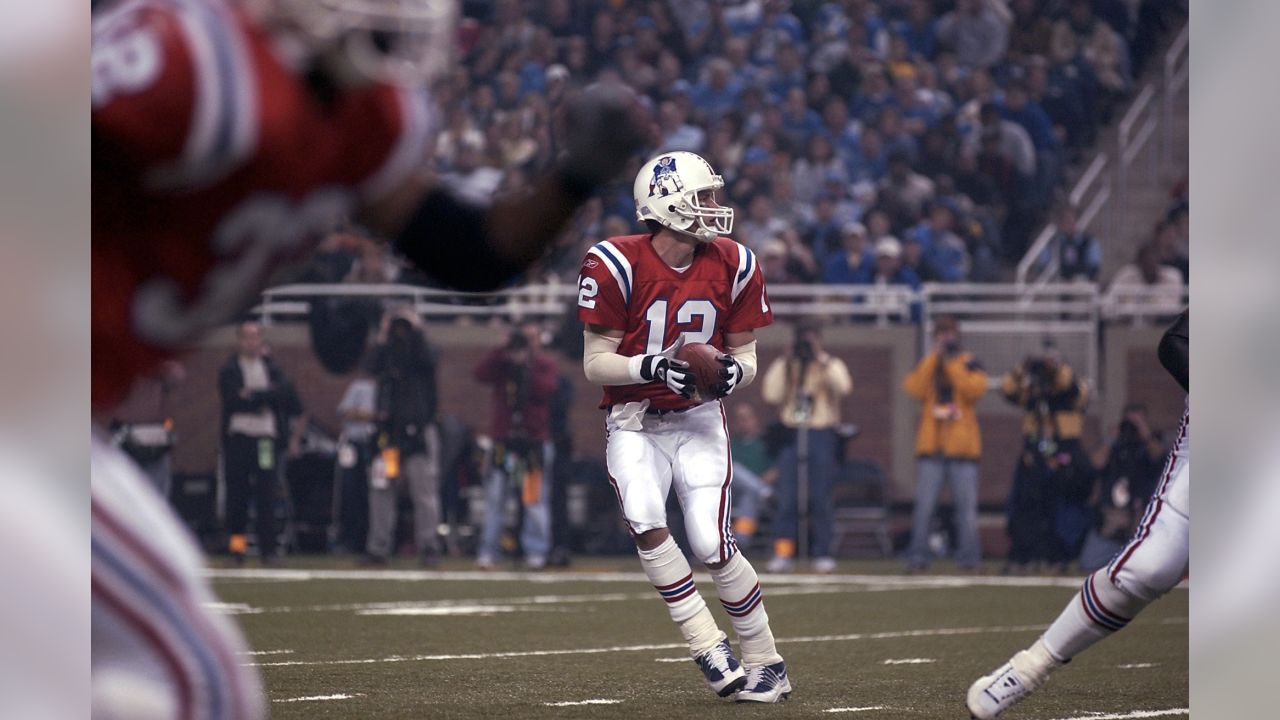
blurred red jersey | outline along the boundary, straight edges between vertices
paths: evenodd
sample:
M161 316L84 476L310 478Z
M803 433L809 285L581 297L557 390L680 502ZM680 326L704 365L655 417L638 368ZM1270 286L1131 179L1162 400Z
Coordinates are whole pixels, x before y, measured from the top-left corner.
M94 406L116 401L127 389L132 378L191 341L204 329L235 319L282 270L310 252L319 240L352 210L395 189L421 167L430 139L427 95L383 85L316 90L304 69L293 66L279 39L258 28L237 4L215 0L128 0L94 18L92 56L92 377Z
M655 251L650 234L611 238L594 246L585 257L579 278L578 315L583 322L624 332L617 353L626 356L660 353L683 335L684 344L706 343L725 351L725 333L746 332L772 323L763 276L751 250L725 236L697 246L692 264L682 271L671 268ZM643 384L605 387L601 407L649 399L652 409L681 409L698 404L695 399L685 399L671 392L662 381Z

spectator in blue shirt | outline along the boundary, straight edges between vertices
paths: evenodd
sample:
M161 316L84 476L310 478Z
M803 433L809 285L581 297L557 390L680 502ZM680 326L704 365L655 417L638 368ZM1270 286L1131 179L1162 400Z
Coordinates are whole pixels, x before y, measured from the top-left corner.
M913 238L920 243L924 259L936 272L939 280L946 282L961 282L967 280L971 266L971 260L964 240L953 231L955 226L955 212L948 204L933 201L930 206L927 219L921 221L912 232Z
M906 19L893 24L895 32L905 39L912 54L933 61L937 47L936 21L933 16L933 11L929 0L910 0Z
M1059 261L1059 278L1064 281L1081 280L1097 282L1103 255L1098 241L1078 225L1079 210L1076 206L1069 204L1062 207L1057 218L1055 236L1038 261L1041 266L1048 263L1052 253L1056 253Z
M787 92L782 112L783 130L794 147L805 147L809 136L821 128L821 119L817 112L808 106L806 93L804 87L792 87Z
M818 194L814 207L814 218L805 226L802 237L816 259L822 262L832 253L841 250L841 237L842 228L851 221L841 219L838 215L834 194L824 190Z
M846 160L847 173L849 181L853 182L866 181L876 182L888 172L888 152L883 143L880 132L874 127L864 127L860 135L856 154Z
M876 243L874 251L874 262L865 272L860 274L856 281L861 284L884 285L905 285L917 290L921 287L920 277L911 268L904 265L902 261L903 247L900 241L891 236L886 236Z
M741 86L732 79L732 69L727 60L717 57L707 63L706 78L695 86L692 95L695 109L710 119L716 118L735 107Z
M853 103L852 114L864 124L872 121L883 107L893 103L894 99L884 66L878 63L867 63L862 68L862 81L859 87L859 91Z
M842 247L828 254L823 267L823 282L830 284L849 284L864 283L864 278L872 275L875 258L866 239L866 229L861 223L853 222L844 224L840 232Z

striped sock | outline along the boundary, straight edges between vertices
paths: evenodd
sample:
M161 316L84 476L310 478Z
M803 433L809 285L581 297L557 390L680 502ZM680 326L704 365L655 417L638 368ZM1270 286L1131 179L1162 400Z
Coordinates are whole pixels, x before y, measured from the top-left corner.
M647 577L664 600L673 621L677 623L694 657L720 642L725 636L720 630L695 585L689 563L672 538L668 538L654 550L638 550L642 566Z
M1064 662L1101 640L1126 626L1134 616L1148 603L1123 591L1112 583L1107 574L1106 567L1087 577L1082 588L1073 598L1043 636L1044 644L1055 659Z
M783 659L778 655L763 602L757 574L749 563L739 551L733 555L722 568L709 570L716 585L721 602L730 618L739 640L743 665L751 667L779 663Z

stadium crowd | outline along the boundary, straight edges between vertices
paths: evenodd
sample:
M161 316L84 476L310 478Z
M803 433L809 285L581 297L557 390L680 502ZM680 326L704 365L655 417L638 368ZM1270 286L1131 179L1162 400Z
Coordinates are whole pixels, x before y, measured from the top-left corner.
M725 177L728 203L739 210L734 236L766 259L774 282L873 282L879 255L900 261L890 276L903 283L997 280L1001 267L1020 258L1062 187L1064 171L1091 144L1154 47L1168 3L1152 0L890 0L705 2L555 0L535 6L515 0L465 2L461 63L433 88L443 130L435 152L436 169L458 193L477 201L517 188L556 156L553 128L565 94L598 79L616 77L638 90L650 121L649 148L701 153ZM587 207L553 253L527 275L527 281L573 282L584 250L599 239L635 231L630 183L611 186Z

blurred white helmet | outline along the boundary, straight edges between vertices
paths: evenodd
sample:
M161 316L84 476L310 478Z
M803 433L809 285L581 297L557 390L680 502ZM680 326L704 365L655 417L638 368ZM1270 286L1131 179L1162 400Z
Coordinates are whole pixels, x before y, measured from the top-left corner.
M258 4L265 4L270 15L299 29L313 48L337 48L343 51L350 65L363 76L371 80L412 87L422 86L446 70L452 59L459 7L456 0L256 0Z
M709 242L719 235L726 235L731 232L734 212L731 208L703 204L697 195L703 191L724 188L723 178L716 174L704 158L690 152L675 151L660 154L643 164L634 182L633 193L637 209L637 220L653 220L670 229L691 235L704 242Z

